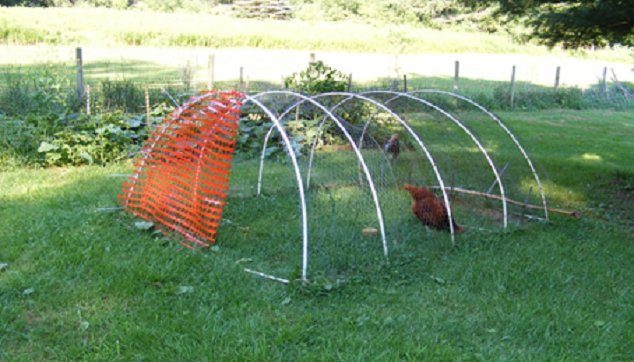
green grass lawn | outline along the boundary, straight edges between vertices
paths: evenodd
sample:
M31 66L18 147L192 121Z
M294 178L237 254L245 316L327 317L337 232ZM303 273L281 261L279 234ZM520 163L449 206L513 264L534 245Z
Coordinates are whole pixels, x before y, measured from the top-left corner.
M280 185L288 184L288 168L272 160L265 179L264 198L252 198L256 162L238 158L233 173L233 188L218 239L218 249L206 252L186 250L173 239L135 229L132 218L123 212L98 212L98 208L115 206L121 180L108 175L130 172L130 163L101 167L22 169L0 173L0 264L0 296L0 360L80 359L127 360L131 359L308 360L457 360L630 360L634 358L634 243L632 186L634 182L634 118L630 112L598 111L557 111L501 113L501 117L515 130L545 177L547 194L553 205L583 211L581 220L553 216L551 223L530 223L508 230L470 231L460 236L454 248L446 235L425 230L410 214L408 201L398 225L400 247L395 247L388 267L372 252L347 261L343 256L355 254L354 241L369 247L379 240L359 238L352 229L332 227L342 220L367 221L353 217L358 206L352 202L354 192L333 192L335 212L321 216L325 226L311 229L316 254L320 252L319 240L332 242L342 253L326 261L365 262L360 269L350 270L338 281L320 268L319 255L309 271L313 283L307 286L286 286L242 272L244 266L266 267L272 265L299 266L299 223L296 199ZM473 113L460 114L483 137L488 130ZM485 142L497 159L510 158L494 137ZM311 202L320 206L320 193L313 192ZM424 128L425 118L412 122ZM432 146L443 150L440 142Z

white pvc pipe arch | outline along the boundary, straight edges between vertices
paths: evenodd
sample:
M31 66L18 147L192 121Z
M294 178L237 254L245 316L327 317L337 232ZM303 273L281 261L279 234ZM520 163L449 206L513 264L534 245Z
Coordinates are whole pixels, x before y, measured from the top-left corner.
M313 99L331 96L344 96L350 99L356 98L372 104L378 108L388 113L397 120L414 139L421 149L432 167L442 193L445 206L447 210L448 218L452 220L452 212L444 181L436 165L436 163L433 157L418 134L416 134L406 121L405 121L397 114L383 104L371 98L358 94L347 92L330 92L317 95L310 98ZM305 102L309 98L305 96L301 96L302 100L289 107L283 114ZM453 224L450 221L449 226L452 242L455 243L455 232ZM261 168L263 165L263 158L261 158ZM272 92L265 92L265 94L269 94ZM321 109L325 110L322 105ZM357 148L353 143L353 147ZM266 144L263 149L266 149Z
M300 195L300 206L302 210L303 247L302 266L302 278L306 281L308 260L308 226L305 193L300 170L297 162L297 158L286 133L280 121L287 112L284 113L278 117L260 101L258 99L267 95L290 95L311 103L327 115L341 130L352 147L354 151L366 177L375 206L377 215L384 253L384 257L388 258L388 250L383 217L376 189L368 168L363 157L351 136L335 115L318 102L311 98L297 93L286 91L269 91L246 97L245 102L251 101L265 112L273 122L281 136L291 159L295 173ZM261 187L261 183L262 167L259 171L258 190L259 194ZM265 138L264 151L273 128L271 128ZM261 162L263 161L263 157L261 157Z
M370 91L362 94L384 94L393 95L395 96L386 102L386 104L397 98L405 97L430 107L448 118L460 128L476 145L490 167L494 175L499 186L503 215L503 227L508 228L508 213L506 196L503 184L497 168L488 153L479 140L462 122L452 115L429 101L416 97L406 93L389 91ZM311 98L315 99L330 96L348 96L330 109L333 111L348 101L357 98L362 99L365 97L360 97L354 93L344 92L333 92L316 95ZM313 145L310 156L307 174L307 185L309 185L313 155L315 150ZM292 109L304 102L303 100L289 107L283 114L287 113ZM272 127L267 134L262 152L266 149L266 143L272 131ZM260 162L260 170L259 174L261 175L263 167L264 157L263 152ZM373 99L371 103L377 106L381 103ZM320 123L318 133L320 133L325 120ZM261 186L261 176L258 180L258 190ZM384 106L382 108L387 109L391 115L396 115L390 110ZM398 116L396 118L402 121Z
M298 188L302 218L302 280L307 282L308 252L308 225L307 210L305 198L305 194L300 171L297 161L297 157L293 149L290 141L278 117L267 107L254 96L245 95L242 105L251 102L267 114L280 134L292 163L296 178ZM163 124L158 136L143 155L138 167L133 177L133 184L130 186L129 193L132 192L138 180L138 176L146 162L152 153L157 143L163 136L167 130L167 126ZM177 108L174 118L178 118L180 114L191 105L197 103L202 102L211 97L213 103L214 94L207 94L197 97L193 100ZM245 268L246 271L274 280L288 283L288 280L279 278L263 273L258 272Z
M399 97L404 97L423 104L437 111L449 119L465 132L468 136L476 145L488 163L494 175L499 186L500 196L502 202L503 216L503 227L508 228L508 216L506 196L503 184L497 168L488 153L479 140L461 121L443 109L428 101L411 95L406 93L391 91L370 91L363 94L380 94L393 95Z
M296 155L291 145L291 143L281 123L274 113L254 96L245 95L242 105L251 102L267 114L280 134L292 163L297 182L302 216L302 280L307 282L308 252L308 222L305 195L300 171ZM162 137L168 129L164 124L157 137L143 156L138 168L133 177L133 183L128 191L131 193L138 179L138 175L153 151L156 144ZM175 112L175 119L183 111L192 104L204 101L208 98L214 99L215 94L205 94L177 108ZM245 269L246 271L260 275L267 278L284 282L288 282L288 280L277 278L273 276Z
M500 177L492 161L478 139L460 121L444 110L425 100L411 95L417 93L438 93L461 99L473 105L487 114L506 132L516 145L526 160L537 182L542 199L545 214L548 219L545 195L538 175L529 157L512 132L493 114L477 103L465 97L454 93L434 90L423 90L407 93L380 91L373 91L360 94L345 92L332 92L310 97L298 93L287 91L272 91L260 93L252 96L245 95L243 105L250 102L262 110L274 123L265 136L258 177L258 194L260 193L264 156L267 144L274 128L279 132L293 167L298 188L302 218L302 280L307 281L309 236L306 200L304 186L296 154L281 121L289 111L305 102L309 102L321 110L326 115L320 125L320 130L329 117L344 134L352 147L362 168L368 182L376 208L382 239L384 254L388 257L388 252L382 213L377 193L368 168L360 152L361 144L357 146L349 133L333 112L341 105L353 99L358 99L370 103L394 117L414 139L431 165L442 193L444 203L450 220L452 216L451 207L444 182L433 157L418 134L403 119L385 105L396 99L404 97L424 104L438 111L450 119L468 134L486 158L494 173L499 185L504 211L504 226L507 227L506 199ZM259 99L267 95L283 95L295 97L301 99L278 116ZM130 189L132 191L138 177L138 173L150 156L156 144L167 130L164 125L155 141L143 155ZM329 110L315 99L325 97L334 97L341 96L347 97ZM214 97L210 95L203 95L185 104L177 109L176 114L183 111L187 106ZM391 94L395 96L384 104L367 96L373 94ZM453 222L449 224L452 242L455 241ZM276 278L257 272L253 272L269 278ZM314 151L314 146L311 150L311 158ZM306 181L308 185L310 175Z
M264 111L274 124L281 136L292 163L297 183L300 201L300 207L302 215L302 280L307 281L308 253L308 223L306 202L304 189L301 174L296 155L293 149L290 141L284 129L279 120L272 111L253 96L246 95L243 105L250 101Z
M456 93L432 89L423 89L421 90L411 91L406 94L417 94L422 93L439 94L448 96L462 100L474 106L489 116L493 121L497 123L512 140L526 161L535 179L542 202L544 211L545 218L547 221L549 217L548 212L547 203L543 187L538 174L529 156L514 134L510 130L496 115L481 105L469 98ZM392 101L402 97L398 95L385 102L388 104ZM373 91L366 92L361 93L363 94L371 94L376 93Z

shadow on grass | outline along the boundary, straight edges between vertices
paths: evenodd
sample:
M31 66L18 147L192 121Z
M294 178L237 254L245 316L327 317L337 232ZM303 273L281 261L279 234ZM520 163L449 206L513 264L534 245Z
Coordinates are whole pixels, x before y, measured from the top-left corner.
M181 69L152 62L132 60L123 60L119 61L107 61L87 62L83 64L83 76L87 84L95 83L103 79L114 80L128 80L140 82L156 82L173 83L182 79ZM76 66L71 63L56 63L49 62L45 63L36 63L24 65L0 65L0 74L16 79L18 78L27 79L40 76L47 74L61 79L76 80L77 73Z

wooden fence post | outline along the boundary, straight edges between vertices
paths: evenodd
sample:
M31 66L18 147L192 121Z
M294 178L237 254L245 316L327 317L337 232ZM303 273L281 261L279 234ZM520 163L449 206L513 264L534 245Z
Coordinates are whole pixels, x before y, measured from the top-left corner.
M407 75L405 73L403 76L403 92L407 94L408 90ZM409 98L405 97L405 113L408 114L409 114ZM403 119L404 119L405 115L402 115Z
M193 81L193 71L191 63L192 62L188 59L185 66L182 71L182 81L185 88L188 93L191 90Z
M244 90L244 67L242 66L240 66L239 75L239 90L242 91Z
M83 65L82 52L82 48L77 46L76 51L76 67L77 74L76 76L77 80L76 97L80 103L85 93L84 86Z
M207 86L208 90L209 90L213 89L214 85L215 77L215 56L216 55L212 54L208 56L208 82Z
M146 118L146 127L148 131L151 131L151 115L150 110L149 91L147 85L145 88L145 98Z
M516 67L514 64L512 67L512 71L510 87L510 107L513 108L514 108L515 88L515 81L516 71Z
M605 95L607 95L607 67L604 67L603 69L601 86L602 90Z
M560 81L560 75L561 67L557 65L555 79L554 90L557 91L559 87Z
M457 93L459 89L459 61L456 60L455 63L454 76L454 80L453 89L454 93Z
M89 117L91 114L91 89L90 85L86 85L86 113Z
M351 91L352 83L352 73L349 73L348 77L347 88L347 92L350 92Z

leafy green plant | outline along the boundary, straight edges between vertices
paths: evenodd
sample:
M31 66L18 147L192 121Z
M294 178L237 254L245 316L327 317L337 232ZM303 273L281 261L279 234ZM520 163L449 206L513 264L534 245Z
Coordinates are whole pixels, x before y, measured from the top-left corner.
M239 123L239 131L237 137L236 149L247 154L255 154L261 150L263 145L262 143L266 134L272 125L271 121L265 120L259 113L251 113ZM267 152L266 156L269 156L279 150L277 146L272 146ZM271 146L276 142L270 142Z
M44 165L51 166L93 164L105 164L123 159L128 157L139 149L141 141L148 136L139 117L125 118L120 113L101 116L97 116L89 122L71 127L58 131L41 141L37 151L41 156L40 160Z
M292 144L297 154L306 153L315 141L317 142L317 146L318 148L328 143L332 143L334 138L331 132L319 132L319 127L320 119L298 119L300 120L289 121L287 124L287 130L294 136L291 140Z
M273 123L263 115L255 111L249 114L240 122L236 148L243 154L252 155L260 153L264 145L263 143L267 132L271 129ZM287 129L290 138L291 146L298 156L307 151L306 145L311 145L317 136L318 120L308 120L300 119L287 122ZM284 154L285 150L278 133L274 130L271 135L264 153L265 158L274 158ZM318 144L323 144L323 135L318 142Z
M315 61L309 63L308 67L302 71L294 73L283 80L286 88L307 94L312 94L336 91L345 91L347 82L346 76L338 70L332 67L327 65L322 61Z
M339 71L318 61L310 63L306 70L292 74L284 79L286 87L295 91L311 94L332 91L344 91L346 84L345 76ZM265 136L273 124L266 115L256 108L243 110L246 116L240 124L237 142L237 149L248 154L258 154L262 149ZM287 123L287 130L290 135L291 146L298 155L307 151L306 145L310 145L319 136L317 130L321 118L318 113L300 110L296 114L296 119ZM265 151L265 157L275 157L284 153L284 148L277 132L273 132ZM327 138L333 138L331 133L323 133L318 141L321 146Z

